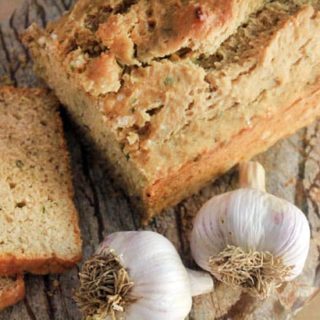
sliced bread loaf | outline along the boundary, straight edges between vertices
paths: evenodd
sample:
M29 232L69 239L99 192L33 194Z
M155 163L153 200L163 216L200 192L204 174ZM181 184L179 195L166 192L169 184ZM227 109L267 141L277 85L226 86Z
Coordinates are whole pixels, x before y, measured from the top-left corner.
M81 257L81 241L77 213L72 200L73 192L71 181L68 156L62 130L62 125L58 112L58 102L53 95L42 89L20 89L5 87L0 89L0 153L1 157L0 166L0 275L10 275L26 271L41 274L51 272L61 272L66 268L74 265Z
M24 298L25 292L25 286L23 278L23 276L19 276L16 278L6 277L0 278L0 310L1 310L14 304L15 304Z
M240 14L238 10L243 4L243 0L233 7L234 1L130 1L131 5L122 10L103 14L97 1L91 2L80 0L73 11L44 30L34 25L27 31L24 40L31 50L38 73L54 90L71 114L106 157L135 203L141 208L147 218L198 190L202 186L237 163L267 149L275 142L314 120L319 115L320 65L320 0L295 0L257 1L254 7L251 1L244 2L249 6ZM164 30L166 43L183 38L186 28L192 29L192 24L182 24L171 18L189 10L195 4L193 12L199 23L205 25L214 16L218 17L221 12L230 12L229 17L216 24L209 24L213 29L209 32L213 37L195 37L184 43L176 52L168 51L164 57L160 53L156 37L149 43L149 35L157 32L157 26L164 26L171 20L173 25ZM153 5L166 6L151 25L151 31L145 33L136 26L125 31L117 27L115 20L129 21L146 3L151 4L150 13L156 14ZM130 46L119 40L124 33L128 36L137 50L132 55L139 61L135 64L120 58L117 48L130 55ZM146 35L146 46L142 49L138 35ZM110 34L113 25L119 32ZM220 33L228 38L218 37ZM65 36L67 29L72 31ZM128 1L116 1L124 4Z

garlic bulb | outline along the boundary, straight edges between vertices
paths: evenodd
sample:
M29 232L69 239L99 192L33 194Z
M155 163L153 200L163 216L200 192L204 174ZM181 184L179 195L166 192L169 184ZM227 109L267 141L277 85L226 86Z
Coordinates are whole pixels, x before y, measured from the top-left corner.
M302 271L308 254L310 238L310 231L308 222L304 214L295 206L287 201L266 193L264 184L265 178L264 168L259 164L254 162L250 162L240 166L240 183L243 188L214 197L203 206L195 219L191 237L191 246L192 254L197 264L215 276L218 280L234 286L243 287L254 295L264 299L274 287L279 286L282 282L291 280L298 276Z
M192 289L197 294L209 292L213 290L213 282L211 276L203 272L194 272L189 276L176 250L169 240L157 233L148 231L134 231L130 232L118 232L108 236L99 247L95 256L85 263L80 274L80 287L76 294L76 300L80 308L86 316L96 320L109 319L150 320L183 320L190 311L192 303ZM191 286L192 280L197 280Z

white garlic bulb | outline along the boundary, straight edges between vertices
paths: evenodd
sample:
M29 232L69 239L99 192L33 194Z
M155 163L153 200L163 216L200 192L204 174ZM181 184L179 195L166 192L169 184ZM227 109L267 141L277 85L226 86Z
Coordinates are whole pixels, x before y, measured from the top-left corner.
M308 222L305 216L297 207L285 200L276 197L264 191L264 169L259 163L250 162L240 167L240 181L243 188L214 197L203 206L195 219L191 239L191 248L193 257L199 266L210 272L219 280L228 284L245 288L258 297L263 298L267 296L273 287L279 286L282 282L291 280L298 276L302 271L308 254L310 238L310 231Z
M109 235L99 247L96 255L86 262L80 274L80 287L76 295L76 300L80 308L86 316L95 319L162 320L183 320L191 310L192 300L192 289L196 295L213 291L213 282L211 277L208 273L194 271L189 275L172 243L164 237L154 232L146 231L133 231L129 232L119 232ZM197 280L191 285L192 280Z

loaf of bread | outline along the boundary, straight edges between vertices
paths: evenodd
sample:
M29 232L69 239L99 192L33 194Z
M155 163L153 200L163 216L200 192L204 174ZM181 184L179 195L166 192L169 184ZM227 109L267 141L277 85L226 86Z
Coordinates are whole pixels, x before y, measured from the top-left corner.
M277 141L313 121L320 113L319 98L320 78L320 0L238 1L234 0L170 1L93 1L79 0L71 12L44 30L33 24L24 35L24 42L30 48L37 72L56 93L71 115L95 145L105 156L135 204L143 211L146 220L170 205L175 204L236 164L265 150Z
M51 272L60 272L74 265L81 257L81 241L77 213L72 200L73 195L68 156L64 140L61 121L58 111L58 102L53 95L42 89L18 89L4 86L0 91L0 152L1 156L0 167L0 275L12 275L21 273L25 271L40 274Z
M25 292L25 286L23 278L23 276L19 276L15 278L5 277L0 278L0 311L5 308L14 304L15 304L24 298Z

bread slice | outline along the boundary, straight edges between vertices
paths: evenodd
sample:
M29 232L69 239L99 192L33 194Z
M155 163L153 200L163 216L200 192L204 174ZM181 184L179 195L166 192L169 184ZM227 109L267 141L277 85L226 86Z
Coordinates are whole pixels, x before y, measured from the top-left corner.
M0 152L1 156L0 169L0 275L7 275L19 274L25 271L40 274L51 272L60 272L74 265L81 257L81 241L77 214L72 200L73 192L71 181L68 156L63 136L62 125L58 112L58 102L53 95L42 89L18 89L4 86L0 91Z
M23 278L23 276L17 276L16 278L12 278L6 277L0 278L0 311L7 307L11 306L11 305L15 304L24 298L25 292L25 286Z
M99 8L95 3L91 6L80 0L73 12L43 30L34 25L25 33L24 40L31 50L38 74L47 81L75 119L106 157L135 204L143 211L146 219L170 205L174 205L237 163L267 149L278 140L313 121L320 113L316 97L320 88L320 38L316 36L320 31L320 1L294 0L263 1L256 7L252 7L252 15L231 15L223 24L230 36L226 39L196 37L184 44L179 50L164 57L155 49L159 47L156 41L147 50L150 57L146 60L139 53L139 44L131 33L131 39L137 49L134 56L138 61L135 65L120 59L112 44L106 42L111 36L104 27L115 19L128 19L144 1L137 1L125 10L114 15L113 10L105 16L96 15L95 28L85 22L91 19L90 12ZM177 2L168 1L171 10L177 14L195 1ZM231 1L217 1L218 5L211 7L216 14ZM183 36L185 28L178 28L169 37L172 41L177 33ZM73 30L69 37L61 38L67 29ZM205 24L210 15L203 15L200 20ZM210 34L217 32L222 29L212 27ZM127 52L126 48L118 39L117 44Z

